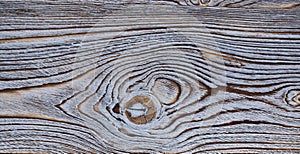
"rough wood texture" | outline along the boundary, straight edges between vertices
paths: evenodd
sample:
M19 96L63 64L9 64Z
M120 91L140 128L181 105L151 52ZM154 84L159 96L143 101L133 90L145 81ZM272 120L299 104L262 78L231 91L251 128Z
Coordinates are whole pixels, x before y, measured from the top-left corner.
M131 1L96 1L74 2L36 1L32 2L10 1L0 2L0 143L0 152L93 153L143 153L197 153L212 152L257 153L300 153L300 16L299 1L293 0L279 1L246 0L186 1L182 0L150 1L145 0Z

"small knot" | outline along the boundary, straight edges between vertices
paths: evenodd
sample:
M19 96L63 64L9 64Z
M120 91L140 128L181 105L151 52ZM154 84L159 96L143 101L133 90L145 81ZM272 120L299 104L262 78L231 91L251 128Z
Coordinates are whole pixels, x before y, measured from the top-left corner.
M200 0L200 3L203 4L207 4L211 1L209 0Z
M125 106L125 114L128 119L132 122L136 124L144 124L148 123L153 120L156 114L156 107L152 99L147 96L143 96L139 95L134 97L127 102Z
M156 80L152 88L152 91L153 93L157 98L160 102L160 103L167 104L171 104L177 101L178 98L180 94L180 87L176 82L166 79L156 79Z
M211 0L189 0L190 3L194 5L201 6L208 6L208 5L210 1ZM187 1L186 0L186 2L187 2Z
M296 107L300 106L300 90L292 90L288 92L287 92L285 100L286 103L294 107Z

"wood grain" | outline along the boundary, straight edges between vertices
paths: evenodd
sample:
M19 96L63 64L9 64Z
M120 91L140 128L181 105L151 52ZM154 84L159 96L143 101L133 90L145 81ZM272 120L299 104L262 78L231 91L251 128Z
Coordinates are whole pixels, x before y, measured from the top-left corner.
M299 2L295 0L278 1L240 0L181 1L171 0L152 1L140 0L134 2L125 0L119 1L85 1L81 2L71 1L4 1L0 3L0 153L169 153L300 153L300 15Z

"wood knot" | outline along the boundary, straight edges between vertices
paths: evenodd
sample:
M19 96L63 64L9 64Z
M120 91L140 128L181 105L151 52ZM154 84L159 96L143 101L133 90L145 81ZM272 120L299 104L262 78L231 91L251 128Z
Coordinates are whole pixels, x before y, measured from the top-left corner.
M287 92L285 100L287 104L292 105L290 106L296 107L300 106L300 90L292 90L288 92Z
M155 104L151 98L147 96L146 96L138 95L140 96L136 96L129 100L125 105L125 114L128 119L132 122L136 124L145 124L151 122L154 118L156 114L157 110L157 108Z
M191 4L195 5L202 6L208 6L210 2L210 0L189 0L189 2L187 2L186 0L186 2L188 5L190 1Z
M209 0L200 0L200 3L203 4L207 4L211 1Z
M172 104L177 101L178 98L180 94L180 86L175 82L168 79L156 79L156 80L152 88L152 91L153 93L157 98L160 102L160 103L167 104Z

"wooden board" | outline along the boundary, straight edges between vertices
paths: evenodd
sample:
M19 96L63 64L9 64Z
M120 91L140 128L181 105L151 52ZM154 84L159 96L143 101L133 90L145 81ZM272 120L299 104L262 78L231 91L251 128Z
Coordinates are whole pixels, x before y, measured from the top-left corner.
M134 1L127 0L109 1L0 1L0 153L169 153L300 153L300 16L299 1L295 0L278 1L274 0L203 0L199 1L169 0L140 0Z

